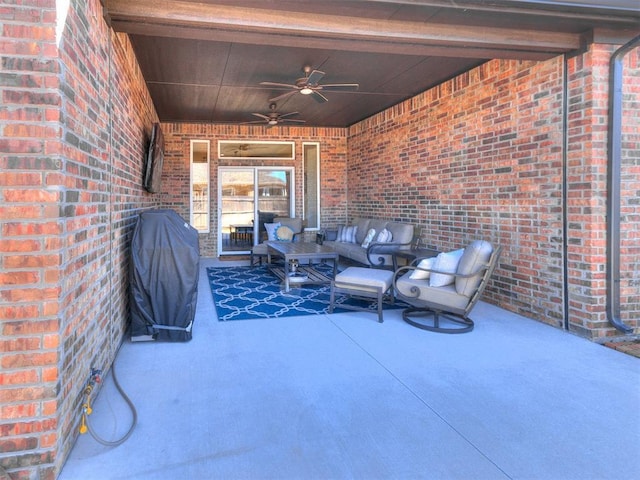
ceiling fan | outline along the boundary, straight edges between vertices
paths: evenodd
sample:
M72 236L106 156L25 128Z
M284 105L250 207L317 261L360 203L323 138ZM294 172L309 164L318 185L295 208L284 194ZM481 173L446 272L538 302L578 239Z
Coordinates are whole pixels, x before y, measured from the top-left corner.
M305 123L305 120L286 118L297 114L300 112L292 112L284 114L281 114L276 111L276 103L272 102L269 106L271 111L268 114L254 113L251 114L258 117L262 120L258 120L249 122L245 122L242 124L253 124L266 123L268 129L281 123Z
M305 66L303 69L305 76L296 80L295 84L287 84L272 82L261 82L260 85L294 89L291 91L268 100L271 102L280 100L296 93L307 95L313 95L313 99L321 103L329 101L321 92L321 90L350 91L359 89L359 84L355 83L351 84L330 84L320 85L319 83L325 73L318 70L314 70L309 66Z

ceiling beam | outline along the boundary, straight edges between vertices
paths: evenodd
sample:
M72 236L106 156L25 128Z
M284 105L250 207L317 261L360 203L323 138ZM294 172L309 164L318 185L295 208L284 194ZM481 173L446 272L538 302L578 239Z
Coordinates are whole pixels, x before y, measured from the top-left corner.
M227 6L178 0L168 0L161 2L157 0L103 0L104 7L114 29L123 32L179 38L194 38L206 40L348 50L473 58L505 58L540 59L581 48L581 35L555 32L450 25L316 14L312 15L298 12L274 12L270 10Z
M385 41L342 40L317 37L284 35L248 32L241 34L224 30L204 29L179 26L168 26L160 30L154 25L144 24L137 22L131 23L118 21L113 23L113 28L123 33L174 38L260 45L273 45L283 47L298 47L302 46L306 48L369 53L466 58L481 59L512 59L542 61L557 55L557 53L538 52L526 50L521 50L507 46L490 48L485 47L469 46L427 45L422 44L400 43Z
M572 1L550 0L495 0L491 2L481 2L473 0L368 0L377 3L433 7L455 10L462 10L466 12L492 12L497 14L508 13L513 13L525 16L564 18L587 21L604 21L623 24L630 26L637 25L637 20L640 16L637 0L588 0Z

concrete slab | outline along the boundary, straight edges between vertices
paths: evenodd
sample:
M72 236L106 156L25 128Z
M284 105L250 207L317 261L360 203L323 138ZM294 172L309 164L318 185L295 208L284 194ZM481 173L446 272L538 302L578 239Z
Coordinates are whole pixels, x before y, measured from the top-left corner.
M88 435L79 438L60 476L63 480L211 478L258 479L396 478L461 479L473 478L634 479L640 469L640 421L637 414L640 403L640 360L481 302L474 311L475 330L469 334L448 336L419 330L403 322L399 311L387 311L382 325L369 312L227 322L217 322L204 268L213 261L204 261L192 342L181 344L124 342L116 361L117 378L138 409L138 423L131 437L120 447L105 447ZM90 424L105 437L114 439L125 434L132 416L108 376L95 404Z

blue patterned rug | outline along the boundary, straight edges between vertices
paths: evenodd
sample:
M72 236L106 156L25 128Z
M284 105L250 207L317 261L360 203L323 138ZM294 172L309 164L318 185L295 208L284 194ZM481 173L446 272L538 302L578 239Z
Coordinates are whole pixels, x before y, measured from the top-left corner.
M330 298L330 285L307 285L292 287L289 293L282 292L279 279L264 265L254 267L207 267L208 277L219 321L240 320L261 318L309 315L328 313ZM339 307L342 303L368 307L375 314L375 302L359 300L342 295L336 295L335 313L348 311ZM384 309L407 307L399 302L395 305L384 304ZM318 270L326 269L326 273L331 273L332 267L328 265L317 265Z

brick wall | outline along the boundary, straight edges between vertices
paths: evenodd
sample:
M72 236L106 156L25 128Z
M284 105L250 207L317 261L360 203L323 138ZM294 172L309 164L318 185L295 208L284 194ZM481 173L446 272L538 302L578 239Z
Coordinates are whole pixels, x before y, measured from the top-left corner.
M127 319L128 237L138 210L157 204L158 200L140 189L145 143L156 115L126 36L114 35L105 25L99 0L73 2L70 10L60 17L60 41L56 36L56 1L38 1L38 6L17 4L3 7L2 102L0 124L3 134L0 165L1 230L0 246L2 271L0 317L0 465L15 478L55 478L74 441L80 417L81 393L92 367L108 369L122 338Z
M562 57L543 62L492 61L351 127L349 134L348 202L350 219L359 216L377 216L416 223L421 229L421 238L429 245L445 250L459 248L477 237L504 246L503 257L484 298L503 307L558 327L564 327L564 293L563 172L564 168L563 101L568 105L567 193L567 251L569 291L569 330L593 338L618 334L605 320L606 188L607 62L614 47L596 47L569 61L569 94L564 96ZM638 208L638 102L632 94L638 88L637 53L627 63L636 69L627 79L624 187L623 314L633 328L639 329Z
M200 234L200 246L201 256L217 257L217 196L218 166L270 166L295 167L296 195L295 211L297 216L302 215L302 177L299 173L302 169L302 142L320 142L321 176L321 225L325 228L334 226L346 220L346 164L347 160L346 137L346 130L338 128L280 127L270 129L260 126L181 124L162 124L165 137L165 160L162 179L162 201L164 206L174 209L187 220L189 219L190 140L209 140L211 147L210 155L211 229L210 233ZM218 140L244 140L296 141L296 158L292 161L270 160L250 160L243 162L236 160L218 160L217 145Z
M56 1L44 0L3 5L0 129L0 233L0 466L18 478L55 478L74 441L80 417L81 393L92 367L107 368L113 360L127 324L129 238L138 211L162 204L188 217L189 139L212 139L212 233L202 237L202 255L216 256L215 227L217 167L216 140L234 138L312 141L321 143L322 225L329 228L361 214L416 222L426 243L448 250L479 237L504 245L505 251L486 299L558 327L563 321L563 193L566 197L570 330L592 337L615 335L604 314L607 61L614 47L596 45L568 62L569 95L562 94L563 62L559 58L544 62L492 61L348 129L266 128L259 127L165 124L167 157L161 195L149 195L140 188L145 147L156 115L126 35L115 35L104 24L99 0L76 1L61 20L61 42L56 37ZM640 196L638 75L638 49L627 58L623 152L622 318L638 332L640 313L639 274ZM562 103L568 104L567 192L562 191L563 154ZM297 195L296 214L301 212L302 195ZM300 170L299 145L293 165ZM296 188L299 194L302 180L298 174Z
M59 371L60 319L59 314L62 256L60 252L63 228L59 215L64 194L59 187L61 182L62 150L60 121L62 101L59 89L60 66L58 62L55 40L55 2L51 1L48 9L31 9L16 5L3 7L1 91L2 105L0 121L3 134L0 161L0 218L2 233L0 244L2 274L0 320L0 464L8 471L28 471L32 468L43 478L53 478L58 437L57 398Z

